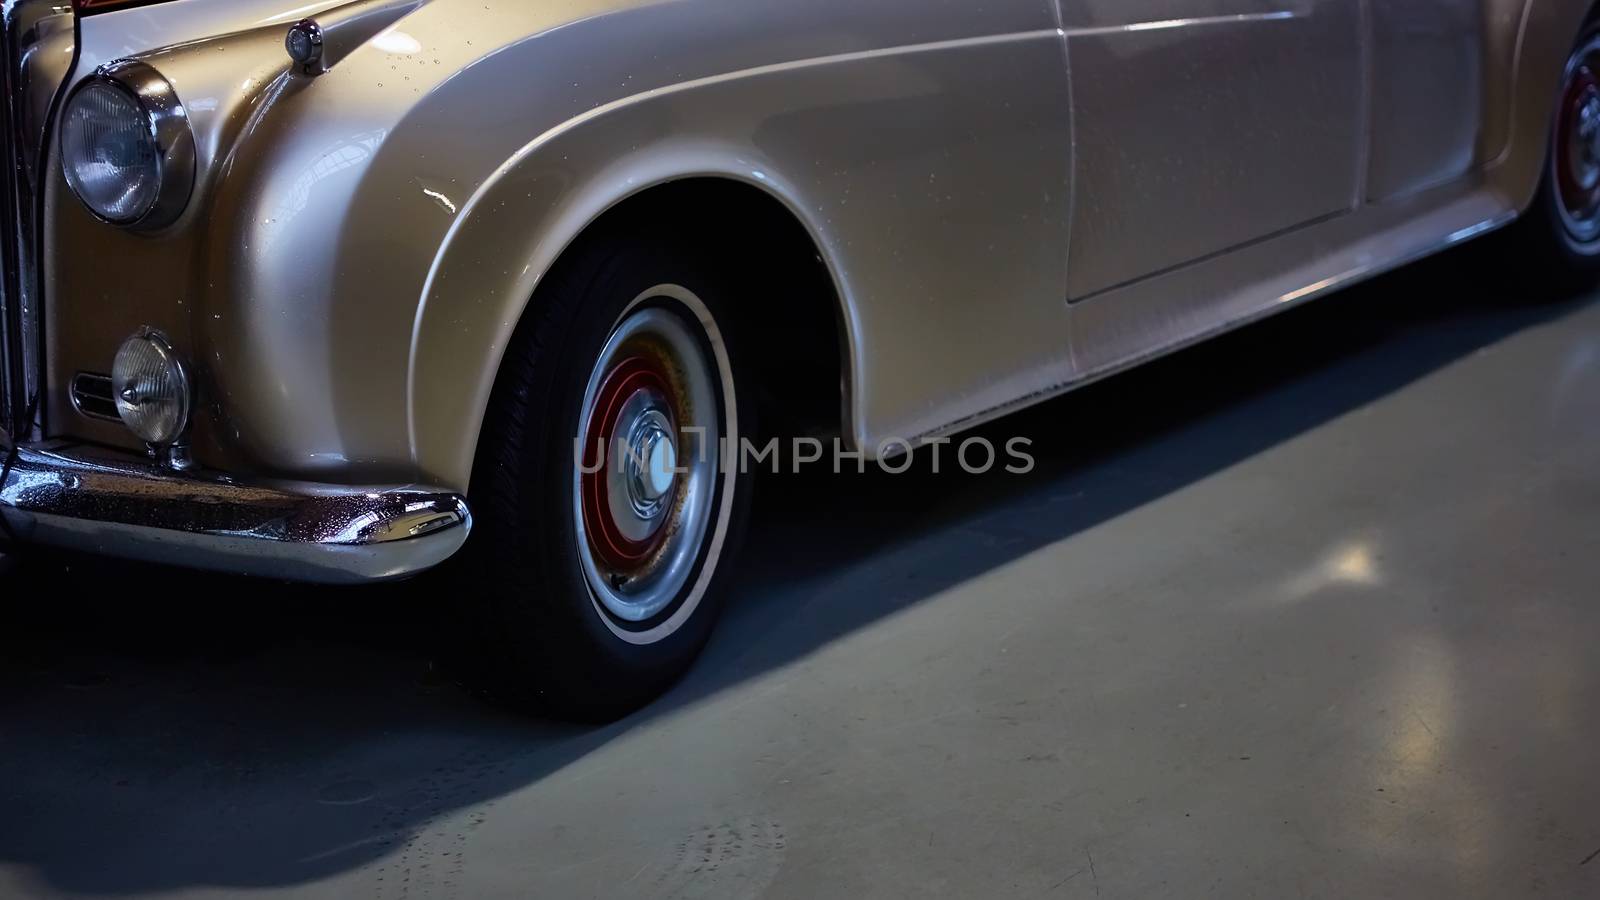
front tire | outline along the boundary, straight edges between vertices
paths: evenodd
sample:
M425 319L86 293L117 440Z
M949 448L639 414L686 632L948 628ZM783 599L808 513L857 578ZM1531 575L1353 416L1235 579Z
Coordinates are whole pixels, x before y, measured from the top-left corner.
M472 604L472 647L480 684L501 698L565 718L613 720L658 696L686 671L710 635L749 505L750 483L737 464L742 438L751 433L753 408L743 382L732 286L719 281L714 264L698 251L624 235L593 239L551 273L510 345L488 411L472 488L477 530L465 556L467 573L487 595Z

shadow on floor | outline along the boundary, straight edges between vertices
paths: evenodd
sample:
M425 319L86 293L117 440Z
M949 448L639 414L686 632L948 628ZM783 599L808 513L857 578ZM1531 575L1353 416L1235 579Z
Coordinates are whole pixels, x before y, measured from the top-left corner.
M736 598L704 659L668 697L624 722L598 730L527 721L491 708L456 688L431 661L437 618L471 597L470 584L439 598L427 583L342 591L263 584L78 558L31 557L0 578L0 862L20 867L49 889L116 894L200 886L263 887L303 884L359 865L438 866L448 887L463 834L497 798L537 781L621 734L808 654L825 643L1036 550L1128 512L1343 415L1523 329L1569 314L1587 299L1507 305L1475 280L1457 252L984 428L992 439L1030 438L1038 469L1025 476L932 474L925 458L907 475L788 476L765 479Z

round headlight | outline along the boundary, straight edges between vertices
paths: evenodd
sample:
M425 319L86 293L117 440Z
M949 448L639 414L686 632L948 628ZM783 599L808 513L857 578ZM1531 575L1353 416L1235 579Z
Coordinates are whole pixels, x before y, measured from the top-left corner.
M95 216L114 224L156 229L174 221L187 204L194 182L194 140L185 111L170 83L148 64L124 60L101 68L71 95L61 115L60 148L65 177L74 193Z
M192 390L185 366L163 334L146 329L131 337L122 345L113 363L112 386L118 413L125 425L142 440L155 446L168 446L180 440L188 426L192 399Z

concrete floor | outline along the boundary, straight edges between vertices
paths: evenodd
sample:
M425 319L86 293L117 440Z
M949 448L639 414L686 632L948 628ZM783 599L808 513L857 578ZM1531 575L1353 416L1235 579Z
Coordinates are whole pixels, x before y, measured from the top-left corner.
M1033 437L1040 468L1028 477L880 476L770 480L737 598L705 659L670 697L624 723L595 731L519 720L464 695L429 662L436 603L470 603L470 586L445 599L408 587L332 593L77 561L31 558L5 578L0 635L0 894L201 895L250 888L317 896L664 896L1425 897L1600 896L1600 303L1580 299L1515 305L1462 274L1460 255L1416 268L1037 409L988 430Z

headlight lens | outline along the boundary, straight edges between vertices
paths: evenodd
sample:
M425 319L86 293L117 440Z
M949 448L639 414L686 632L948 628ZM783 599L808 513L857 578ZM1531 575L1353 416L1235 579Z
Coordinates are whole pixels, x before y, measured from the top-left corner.
M188 204L195 177L194 139L185 110L170 83L150 65L136 60L123 60L101 68L70 96L62 113L60 131L61 156L65 177L73 193L98 217L114 224L154 230L174 222Z
M73 191L96 215L120 225L137 221L149 213L161 188L160 154L143 109L127 91L109 82L92 82L75 94L66 111L62 129L62 148L66 177Z
M165 337L158 332L146 329L128 339L119 350L113 365L112 384L118 413L125 425L141 439L152 445L169 446L182 438L189 422L192 390L184 365Z

